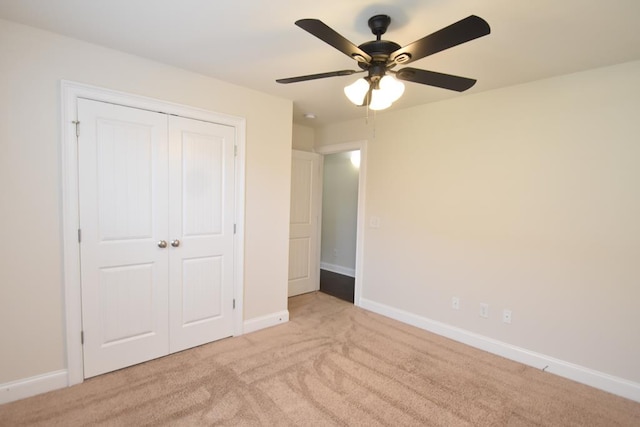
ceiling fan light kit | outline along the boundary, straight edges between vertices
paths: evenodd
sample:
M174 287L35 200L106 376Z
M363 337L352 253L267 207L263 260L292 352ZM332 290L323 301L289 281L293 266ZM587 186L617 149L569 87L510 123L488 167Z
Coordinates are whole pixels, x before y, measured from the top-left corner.
M381 110L389 107L394 102L400 98L404 92L405 88L403 83L397 80L390 75L385 75L375 83L362 77L344 88L345 96L354 104L358 106L367 105L367 100L370 110Z
M275 80L285 84L331 77L344 76L367 71L367 76L359 79L344 88L345 95L355 105L368 107L373 110L381 110L389 107L404 94L404 84L397 79L462 92L473 86L477 80L442 73L407 67L395 71L391 70L398 64L406 64L483 36L490 34L490 26L482 18L472 15L403 47L394 42L381 39L381 35L385 33L392 20L388 15L376 15L369 19L368 24L376 39L357 46L317 19L303 19L296 21L296 25L335 48L356 61L361 70L343 70ZM395 78L389 74L395 73Z

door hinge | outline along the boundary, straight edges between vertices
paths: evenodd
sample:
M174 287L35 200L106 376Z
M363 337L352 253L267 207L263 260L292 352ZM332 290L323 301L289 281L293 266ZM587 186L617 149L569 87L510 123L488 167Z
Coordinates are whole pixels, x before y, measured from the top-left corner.
M236 234L236 224L234 224L233 229L233 233Z
M78 229L78 242L81 243L81 229Z
M81 344L84 344L84 331L81 331Z
M237 147L238 149L237 145L234 145L234 157L237 156L237 150L238 152Z
M233 309L235 309L236 305L236 301L237 300L233 299Z
M75 124L76 130L76 136L79 137L79 126L80 122L76 120L72 121L73 124Z

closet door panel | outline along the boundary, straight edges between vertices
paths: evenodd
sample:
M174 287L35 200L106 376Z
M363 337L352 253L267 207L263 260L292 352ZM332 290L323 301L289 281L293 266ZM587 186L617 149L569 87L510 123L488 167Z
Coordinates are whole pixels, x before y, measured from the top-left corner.
M81 263L84 373L86 378L165 355L169 352L168 307L168 249L159 247L157 243L168 237L168 154L167 119L165 115L96 101L80 99L77 104L81 131L78 139L80 228L82 237L80 248Z
M170 234L173 243L170 253L170 314L171 352L178 351L233 335L233 245L235 200L234 195L235 129L227 126L172 116L169 123L169 132L171 152L170 171Z

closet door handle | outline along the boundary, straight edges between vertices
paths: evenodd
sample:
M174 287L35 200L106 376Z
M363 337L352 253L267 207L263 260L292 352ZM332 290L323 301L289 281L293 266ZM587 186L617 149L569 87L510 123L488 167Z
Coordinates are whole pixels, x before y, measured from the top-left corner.
M180 241L177 239L176 239L172 241L171 244L172 247L179 247L180 245Z
M167 246L167 242L164 240L162 240L158 242L157 245L160 248L166 248Z

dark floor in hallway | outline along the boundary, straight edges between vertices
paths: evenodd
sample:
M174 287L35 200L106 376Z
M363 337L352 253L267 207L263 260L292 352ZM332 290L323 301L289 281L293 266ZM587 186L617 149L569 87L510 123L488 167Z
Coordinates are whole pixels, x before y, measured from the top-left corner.
M351 303L354 303L354 294L355 278L321 269L320 272L320 291Z

